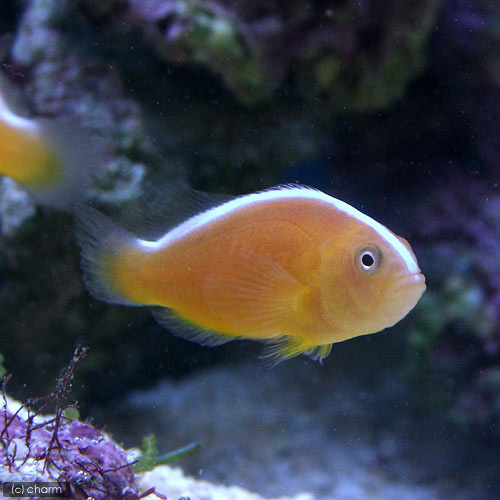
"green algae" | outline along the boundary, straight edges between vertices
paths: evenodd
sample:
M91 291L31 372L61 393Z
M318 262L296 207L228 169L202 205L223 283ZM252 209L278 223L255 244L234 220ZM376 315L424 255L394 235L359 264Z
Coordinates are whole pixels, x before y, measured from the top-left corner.
M299 77L302 81L302 91L324 96L329 104L334 108L358 111L367 111L386 108L396 99L402 96L411 80L422 71L425 65L426 45L437 16L439 3L435 0L427 0L419 3L407 20L402 13L396 13L395 18L382 35L380 55L376 57L361 53L352 59L345 59L330 53L323 53L313 50L307 55L304 67L300 69ZM352 19L350 14L343 17L339 13L335 19ZM308 75L309 71L313 78Z
M232 19L221 11L210 10L210 6L197 0L180 0L177 11L182 13L182 20L185 25L182 35L175 38L163 50L167 58L171 58L171 53L180 50L182 59L205 65L221 77L230 90L234 92L243 103L254 104L270 96L271 89L261 68L257 59L253 57L242 36Z
M7 372L5 367L4 365L5 359L2 353L0 351L0 379L1 379L5 376Z
M428 290L421 299L418 307L415 326L409 337L410 348L416 352L415 360L419 363L425 363L427 358L435 348L440 337L449 325L458 324L463 329L468 329L480 336L487 336L492 327L491 320L485 305L485 299L483 290L479 284L458 275L452 275L443 282L441 287ZM409 371L421 372L421 367L413 366Z
M191 443L188 445L162 455L158 455L158 450L156 438L154 434L147 434L143 439L140 457L134 467L134 472L138 473L149 471L160 465L166 465L177 461L196 452L200 449L201 445L197 443Z

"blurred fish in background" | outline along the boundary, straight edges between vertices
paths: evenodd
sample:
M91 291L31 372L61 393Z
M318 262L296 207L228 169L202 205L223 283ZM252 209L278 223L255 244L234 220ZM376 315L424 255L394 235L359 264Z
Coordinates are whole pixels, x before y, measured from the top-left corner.
M19 110L20 106L20 98L7 74L0 73L0 174L11 178L31 194L39 204L60 208L68 208L86 198L94 176L104 160L104 155L100 148L99 140L87 130L69 120L40 117L31 117Z

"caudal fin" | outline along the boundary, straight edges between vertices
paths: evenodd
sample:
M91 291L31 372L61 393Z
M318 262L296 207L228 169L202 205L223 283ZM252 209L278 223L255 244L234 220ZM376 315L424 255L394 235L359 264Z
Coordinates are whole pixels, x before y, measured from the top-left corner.
M54 161L60 163L61 176L52 186L31 186L27 189L41 204L65 210L70 210L89 197L89 191L96 177L102 169L103 165L106 161L106 147L103 140L87 129L75 123L64 120L39 118L35 120L40 132L40 136L53 153Z
M139 305L132 302L121 294L115 278L117 273L116 262L120 253L135 246L137 240L131 233L118 226L105 215L87 205L79 205L75 211L77 222L75 233L78 242L81 248L81 264L85 284L91 295L100 300L111 303L126 305Z

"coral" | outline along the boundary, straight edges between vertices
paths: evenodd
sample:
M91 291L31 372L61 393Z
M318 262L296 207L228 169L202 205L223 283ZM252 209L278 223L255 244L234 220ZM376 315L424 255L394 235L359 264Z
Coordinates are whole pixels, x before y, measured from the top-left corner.
M144 128L140 107L124 88L117 68L90 47L89 41L78 26L71 25L74 2L36 0L24 4L16 19L18 25L8 27L15 34L12 46L5 59L2 53L2 68L18 85L31 115L75 121L94 133L107 151L103 165L88 165L92 169L98 166L101 173L96 179L92 196L100 202L121 203L137 196L146 170L157 168L161 162L164 174L171 179L182 177L181 170L164 163ZM12 366L24 366L23 372L29 379L33 374L31 389L35 392L48 390L44 384L55 374L58 366L74 348L75 335L84 338L104 336L102 325L93 330L89 325L85 295L77 259L72 253L73 231L70 217L43 209L36 210L32 199L9 179L0 179L0 311L2 330L13 335L2 335L2 352L12 360ZM101 345L87 360L88 366L99 366L105 360L114 359L112 351ZM115 324L112 315L104 321L108 330L113 323L118 331L128 323L124 318ZM42 278L45 273L61 276L56 290L52 279ZM47 360L45 369L46 377L37 377ZM48 331L73 332L54 336ZM24 339L22 350L17 347L20 338ZM76 44L71 37L83 36ZM11 315L12 310L18 311L20 315Z

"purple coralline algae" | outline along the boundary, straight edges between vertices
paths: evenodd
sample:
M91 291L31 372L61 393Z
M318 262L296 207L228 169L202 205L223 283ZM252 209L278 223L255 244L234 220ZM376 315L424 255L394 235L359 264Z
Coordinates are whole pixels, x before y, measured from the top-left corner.
M434 257L430 279L437 288L447 286L451 290L450 280L457 280L461 283L477 284L476 292L469 294L468 308L458 308L455 313L474 326L478 343L485 356L500 356L500 217L500 197L498 181L486 182L477 178L454 174L454 179L449 181L453 188L437 190L431 200L420 211L422 223L419 227L419 241L432 241L431 251ZM457 297L463 295L468 287L457 287Z
M5 399L0 411L0 482L15 481L35 481L68 482L72 499L85 500L91 497L97 500L135 500L140 497L136 485L133 471L125 452L120 448L107 436L88 424L66 418L62 416L46 417L35 416L24 407L13 410Z
M71 361L57 382L56 389L46 397L30 400L28 404L20 404L9 399L6 393L6 386L11 377L7 376L3 381L0 408L0 483L23 481L36 481L66 483L69 488L69 498L76 500L138 500L140 497L132 468L133 462L127 454L106 435L89 424L74 419L76 410L74 405L66 403L76 367L86 354L86 348L77 348ZM49 406L55 406L54 416L42 416Z

